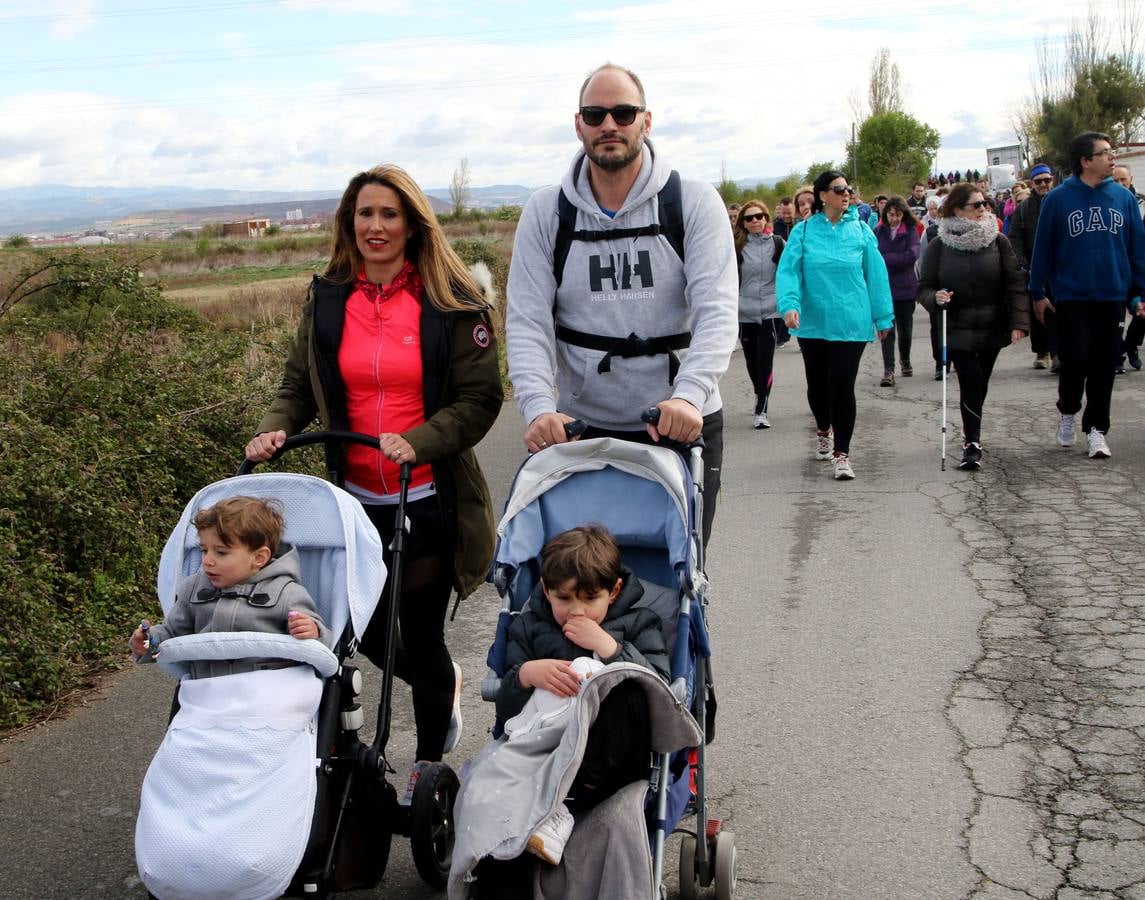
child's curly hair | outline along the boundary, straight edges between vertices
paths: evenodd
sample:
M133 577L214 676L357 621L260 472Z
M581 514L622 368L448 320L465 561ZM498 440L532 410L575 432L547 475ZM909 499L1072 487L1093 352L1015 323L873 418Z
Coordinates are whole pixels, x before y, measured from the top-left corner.
M611 590L621 576L622 562L620 550L609 531L601 525L590 524L565 531L550 540L542 550L541 579L550 590L573 579L578 592L594 593L603 590Z
M213 529L227 546L239 544L253 551L265 546L269 548L272 556L277 552L284 527L280 501L243 496L235 496L221 501L213 506L201 509L194 515L193 524L197 530Z

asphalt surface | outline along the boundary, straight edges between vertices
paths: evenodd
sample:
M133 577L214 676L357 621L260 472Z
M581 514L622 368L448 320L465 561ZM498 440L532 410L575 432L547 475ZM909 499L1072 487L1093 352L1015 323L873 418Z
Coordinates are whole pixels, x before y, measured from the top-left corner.
M834 483L828 463L814 461L800 354L792 343L778 352L769 430L754 431L743 359L737 352L723 386L726 419L723 487L708 562L719 711L717 740L709 752L708 784L713 810L737 836L740 898L772 900L823 898L1145 898L1145 569L1137 536L1145 498L1145 372L1116 379L1109 461L1089 461L1082 443L1068 451L1055 445L1055 378L1032 368L1028 343L1002 353L990 389L984 424L985 467L975 475L957 471L957 386L950 383L950 458L945 472L939 467L939 384L932 382L924 314L916 317L915 376L880 389L881 354L869 347L858 382L859 421L852 447L856 481ZM66 716L0 744L0 896L15 898L143 897L132 854L139 785L163 732L172 683L153 666L120 671ZM477 688L498 605L487 586L463 604L447 631L450 647L466 673L464 738L450 760L457 766L482 746L491 715ZM521 420L510 403L478 452L499 505L521 456ZM421 884L399 838L378 896L416 898L439 896ZM391 756L402 781L413 754L407 689L398 685ZM674 897L678 840L671 840L665 865Z

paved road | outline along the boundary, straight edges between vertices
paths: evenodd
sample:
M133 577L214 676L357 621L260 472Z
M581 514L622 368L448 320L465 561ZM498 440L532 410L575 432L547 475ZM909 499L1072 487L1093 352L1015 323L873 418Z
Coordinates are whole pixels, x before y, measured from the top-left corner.
M742 360L737 353L724 386L727 414L724 486L709 561L720 713L708 778L715 807L738 836L741 898L771 900L835 898L1145 898L1145 571L1136 534L1145 499L1145 373L1119 377L1114 398L1113 460L1098 463L1054 445L1053 378L1029 367L1028 346L1002 353L985 414L986 467L974 476L938 466L938 390L917 347L918 375L887 390L876 386L882 363L872 346L860 376L854 483L834 483L827 463L814 462L799 353L790 345L779 352L771 431L753 432ZM141 897L131 852L138 784L162 732L170 685L154 667L119 672L73 714L0 745L0 894L6 897ZM467 673L478 676L495 617L495 595L485 589L463 605L449 632L450 645ZM499 502L519 458L519 419L509 406L480 453ZM397 843L382 896L430 898ZM455 762L478 751L491 716L472 688L465 695L466 732ZM400 769L412 752L407 692L399 689L392 757Z

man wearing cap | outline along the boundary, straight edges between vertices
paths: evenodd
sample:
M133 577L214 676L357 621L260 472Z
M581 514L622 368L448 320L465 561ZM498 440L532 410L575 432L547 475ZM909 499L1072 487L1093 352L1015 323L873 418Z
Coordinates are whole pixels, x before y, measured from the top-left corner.
M586 436L614 436L629 440L690 442L704 436L704 542L709 537L721 475L723 416L718 382L728 367L738 331L738 280L734 243L724 204L711 184L680 178L649 140L652 122L640 79L628 70L608 63L593 71L582 85L574 126L581 145L560 185L541 189L528 198L517 229L507 288L506 339L509 375L525 425L524 443L534 453L568 440L564 425L578 418L589 425ZM647 407L659 408L659 424L645 426L640 415Z
M1115 155L1109 136L1099 132L1084 132L1070 141L1069 154L1073 176L1044 199L1030 262L1028 285L1035 315L1041 320L1049 307L1058 309L1060 366L1057 407L1061 417L1056 438L1063 448L1075 443L1075 417L1085 401L1081 424L1090 459L1104 459L1112 455L1105 437L1110 427L1110 406L1115 367L1120 350L1119 332L1127 305L1135 315L1145 316L1145 229L1134 197L1112 179ZM1052 304L1045 294L1047 280L1054 287Z
M1033 185L1030 196L1015 208L1011 221L1009 239L1020 267L1028 271L1042 202L1053 186L1054 178L1053 170L1046 163L1038 163L1030 169L1027 180ZM1057 349L1058 345L1056 320L1052 307L1046 311L1044 322L1036 317L1031 320L1030 346L1035 355L1034 369L1050 369L1054 373L1058 373Z

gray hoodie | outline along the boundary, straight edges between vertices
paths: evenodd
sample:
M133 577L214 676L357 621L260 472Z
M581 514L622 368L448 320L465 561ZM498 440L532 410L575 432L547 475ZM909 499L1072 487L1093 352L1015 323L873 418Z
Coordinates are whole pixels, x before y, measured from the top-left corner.
M561 411L602 429L643 431L639 415L646 408L671 397L685 399L707 416L723 407L717 382L727 369L737 333L737 272L733 241L724 206L713 186L683 179L682 196L686 260L683 264L664 235L571 243L559 289L552 269L558 224L556 185L535 192L524 207L517 231L509 277L506 326L509 373L519 409L526 423L544 413ZM646 139L641 169L625 203L612 219L600 210L589 185L589 165L583 165L574 184L573 173L585 154L580 150L560 185L577 211L577 229L603 231L641 227L658 222L657 195L672 171ZM679 352L682 362L674 384L669 384L667 355L611 359L611 371L601 374L596 369L606 353L571 345L554 337L554 314L562 325L581 332L621 339L633 333L643 339L691 332L691 349Z
M778 318L775 278L778 264L772 260L777 250L773 234L748 234L741 254L739 301L739 322L760 324L767 319Z

